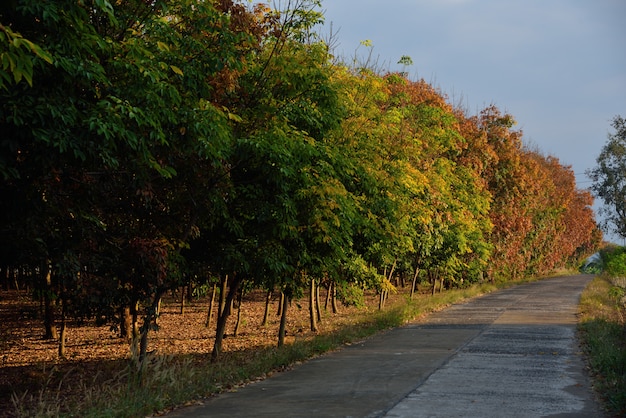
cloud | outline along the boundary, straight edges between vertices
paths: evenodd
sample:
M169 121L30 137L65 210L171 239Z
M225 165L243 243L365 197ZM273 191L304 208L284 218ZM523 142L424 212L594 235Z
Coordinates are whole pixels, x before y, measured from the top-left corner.
M512 113L529 139L579 172L593 166L608 131L610 120L616 114L626 115L626 57L622 43L626 36L626 26L622 23L626 12L626 0L390 0L381 5L380 0L326 0L327 18L343 29L338 36L341 46L351 57L360 39L372 39L375 53L393 67L402 55L409 55L415 64L407 70L413 77L427 79L457 101L460 96L465 107L476 111L491 103Z

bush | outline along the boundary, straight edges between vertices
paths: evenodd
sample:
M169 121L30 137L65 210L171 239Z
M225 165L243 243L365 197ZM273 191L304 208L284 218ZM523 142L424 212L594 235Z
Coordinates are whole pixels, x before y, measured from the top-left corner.
M590 259L590 264L595 264L600 267L602 272L606 273L610 277L626 276L626 247L624 247L613 245L609 245L599 251L598 256Z
M587 262L580 267L579 270L581 273L588 274L598 274L602 273L603 269L603 265L601 261L602 260L594 260Z
M609 254L605 263L605 271L609 276L614 277L626 277L626 250L622 249Z
M337 286L337 299L342 302L346 306L365 307L365 300L364 293L363 289L351 284L342 283Z

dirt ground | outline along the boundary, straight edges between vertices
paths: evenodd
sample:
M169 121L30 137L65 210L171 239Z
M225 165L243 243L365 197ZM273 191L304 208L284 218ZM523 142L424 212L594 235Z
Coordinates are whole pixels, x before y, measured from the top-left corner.
M43 385L51 384L48 380L52 370L56 375L70 373L81 375L96 375L106 368L113 368L130 357L129 345L107 326L69 324L67 331L66 360L58 359L58 341L43 339L44 330L40 304L26 292L10 291L0 291L0 417L10 416L7 411L13 410L12 396L23 396L37 393ZM179 295L170 295L164 301L159 322L159 331L150 332L149 351L155 350L159 354L210 354L213 347L215 328L215 316L209 327L205 327L209 304L208 297L186 301L184 315L180 313ZM273 299L268 326L261 326L265 305L265 293L256 292L244 297L242 305L242 318L237 338L232 336L235 321L236 311L230 317L224 344L224 351L276 345L279 320L277 313L278 301ZM289 338L311 335L308 313L308 300L293 301L289 310L287 329ZM340 306L339 314L323 311L320 331L328 331L351 322L359 308ZM376 309L377 303L375 295L369 295L366 299L367 309Z

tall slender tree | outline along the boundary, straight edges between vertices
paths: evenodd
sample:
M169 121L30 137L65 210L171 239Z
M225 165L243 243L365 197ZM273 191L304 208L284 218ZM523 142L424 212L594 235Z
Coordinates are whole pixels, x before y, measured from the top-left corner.
M608 134L608 139L597 159L597 167L589 170L588 174L593 182L592 189L595 195L603 200L604 204L600 212L604 218L604 225L606 230L614 232L626 240L626 119L620 116L614 116L611 125L615 132Z

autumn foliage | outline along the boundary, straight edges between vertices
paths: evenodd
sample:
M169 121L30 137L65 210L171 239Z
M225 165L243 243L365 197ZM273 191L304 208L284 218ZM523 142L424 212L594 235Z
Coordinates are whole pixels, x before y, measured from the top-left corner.
M285 10L233 1L56 1L21 0L0 7L0 177L0 270L4 286L28 286L47 306L46 325L50 330L69 317L109 323L140 346L140 360L145 355L149 331L154 327L162 294L181 287L213 289L221 296L213 358L219 358L222 334L234 300L254 288L282 294L287 302L324 285L343 303L355 303L363 289L377 290L383 300L399 279L450 288L487 280L504 281L574 265L594 250L600 240L588 192L577 188L571 167L526 146L512 116L491 105L475 116L450 104L446 96L423 80L340 62L316 32L323 19L317 1L295 1Z

